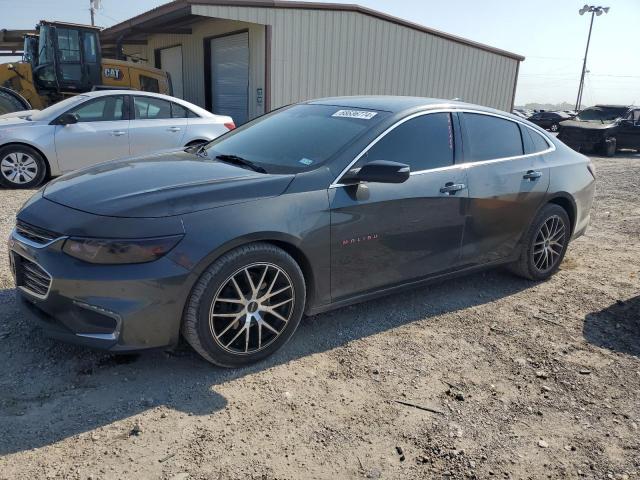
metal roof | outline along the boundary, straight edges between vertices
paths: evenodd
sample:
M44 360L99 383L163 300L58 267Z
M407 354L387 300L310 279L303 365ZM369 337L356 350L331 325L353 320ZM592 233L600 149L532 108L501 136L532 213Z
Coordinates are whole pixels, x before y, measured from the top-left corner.
M103 30L101 34L104 43L114 42L120 38L126 43L132 43L142 41L147 35L155 33L174 33L191 34L188 24L199 18L191 13L191 5L202 5L248 7L287 9L322 10L355 12L449 40L455 42L487 51L520 61L524 60L523 56L430 28L371 9L354 4L302 2L298 1L265 0L175 0L125 21Z

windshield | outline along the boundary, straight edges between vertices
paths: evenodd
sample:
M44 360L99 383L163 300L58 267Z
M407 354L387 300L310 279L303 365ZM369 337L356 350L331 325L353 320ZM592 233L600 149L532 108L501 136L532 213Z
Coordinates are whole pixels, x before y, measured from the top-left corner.
M617 108L615 107L590 107L580 112L575 118L576 120L585 121L599 121L604 122L609 121L613 121L623 116L627 113L628 109L624 107Z
M255 120L212 142L206 146L207 156L214 158L221 155L241 157L264 169L269 173L294 173L317 168L389 114L385 112L357 109L346 107L302 104L283 109Z
M46 120L52 120L68 110L71 107L82 102L87 100L89 97L85 95L75 95L77 96L70 97L44 109L41 111L34 113L29 120L37 121Z

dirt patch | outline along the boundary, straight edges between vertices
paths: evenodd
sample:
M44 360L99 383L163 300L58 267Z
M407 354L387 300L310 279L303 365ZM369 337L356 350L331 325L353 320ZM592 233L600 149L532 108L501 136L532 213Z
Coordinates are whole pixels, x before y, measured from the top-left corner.
M539 284L523 281L498 269L306 319L286 348L264 363L242 370L221 370L206 364L185 346L170 354L159 352L130 357L118 357L60 344L44 337L16 311L13 286L4 249L0 253L0 479L29 478L115 479L126 478L200 479L397 478L640 478L640 158L632 155L597 160L598 185L591 229L571 246L562 269L551 281ZM14 213L32 192L1 190L5 214L0 219L0 230L5 239L12 228Z

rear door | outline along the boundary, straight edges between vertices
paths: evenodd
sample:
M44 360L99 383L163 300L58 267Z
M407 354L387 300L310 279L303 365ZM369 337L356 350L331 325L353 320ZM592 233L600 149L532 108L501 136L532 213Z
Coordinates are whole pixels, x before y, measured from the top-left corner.
M464 165L454 165L454 132L451 114L445 112L425 114L401 123L370 147L353 167L357 168L371 161L386 160L409 164L412 176L403 184L370 183L357 185L338 185L329 191L331 214L331 282L332 298L336 300L359 293L394 285L455 269L460 261L460 248L465 219L464 206L467 199L466 180Z
M113 95L100 97L83 103L66 112L76 114L79 123L66 125L56 125L55 130L55 145L59 165L63 172L71 171L105 161L129 156L129 124L124 95Z
M550 170L543 152L552 148L540 134L524 126L503 117L480 113L465 113L461 115L463 121L464 157L468 166L467 172L469 195L469 216L465 231L462 252L463 262L469 266L489 263L501 260L511 255L544 199L549 186ZM536 135L537 153L533 147L529 131Z
M182 142L188 123L184 110L172 106L173 102L156 97L135 95L131 97L133 116L131 123L130 134L131 154L136 155L177 148L183 145Z

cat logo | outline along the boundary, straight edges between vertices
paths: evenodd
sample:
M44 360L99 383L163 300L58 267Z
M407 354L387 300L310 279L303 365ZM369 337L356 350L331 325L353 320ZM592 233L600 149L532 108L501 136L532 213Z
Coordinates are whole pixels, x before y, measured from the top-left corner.
M117 80L121 80L123 77L123 73L121 69L120 68L112 67L105 67L103 70L103 75L105 78L109 78Z

